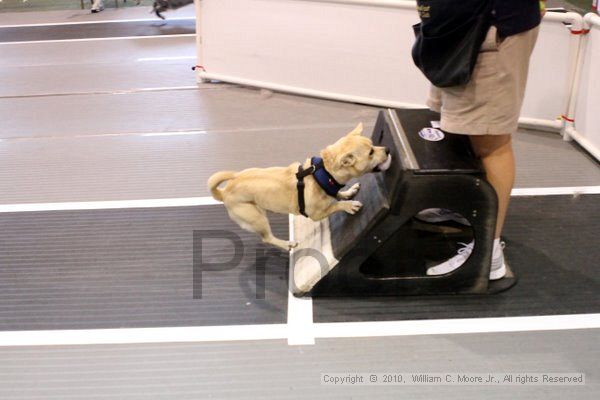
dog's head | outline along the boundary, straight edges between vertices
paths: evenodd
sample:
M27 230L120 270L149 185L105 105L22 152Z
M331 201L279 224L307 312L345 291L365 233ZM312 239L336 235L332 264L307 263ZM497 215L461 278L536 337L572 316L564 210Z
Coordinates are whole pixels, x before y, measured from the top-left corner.
M363 126L360 122L357 127L339 140L322 151L320 156L323 158L325 167L339 183L346 183L353 178L358 178L366 173L382 171L386 170L391 165L391 157L387 148L382 146L374 146L370 138L362 136Z

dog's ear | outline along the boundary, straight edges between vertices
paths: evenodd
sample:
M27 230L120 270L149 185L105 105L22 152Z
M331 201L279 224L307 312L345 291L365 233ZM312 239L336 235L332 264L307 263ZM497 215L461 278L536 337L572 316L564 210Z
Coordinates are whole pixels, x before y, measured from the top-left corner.
M361 121L349 134L348 132L348 136L350 136L354 135L359 136L362 134L363 130L363 125Z
M340 165L343 167L350 167L354 165L356 161L356 157L352 153L348 153L344 155L343 155L340 160Z

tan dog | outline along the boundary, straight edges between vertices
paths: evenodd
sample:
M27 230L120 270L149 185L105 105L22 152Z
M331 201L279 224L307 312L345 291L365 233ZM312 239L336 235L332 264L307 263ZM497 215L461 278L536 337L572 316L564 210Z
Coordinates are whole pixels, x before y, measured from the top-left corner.
M223 171L213 174L208 181L208 187L215 199L223 202L228 211L229 216L244 229L259 234L263 241L286 250L292 249L298 243L281 240L273 236L265 211L279 213L300 215L296 174L300 163L293 163L286 167L252 168L239 172ZM352 179L357 178L366 173L387 169L392 161L388 150L384 147L374 146L369 138L361 136L363 127L360 123L354 130L320 152L325 170L340 184L344 185ZM333 213L343 211L353 215L362 208L361 202L350 200L359 192L360 186L357 182L347 190L338 192L337 199L328 195L319 185L313 176L306 176L304 180L305 213L312 219L316 221L327 217ZM307 159L303 165L304 170L311 167L311 160ZM217 187L226 180L226 185L222 188Z

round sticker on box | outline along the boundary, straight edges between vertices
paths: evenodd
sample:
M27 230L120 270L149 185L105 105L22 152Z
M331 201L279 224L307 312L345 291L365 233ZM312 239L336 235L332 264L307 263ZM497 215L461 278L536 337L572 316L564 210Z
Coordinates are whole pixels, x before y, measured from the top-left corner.
M424 139L430 141L440 141L444 139L444 134L441 130L434 128L424 128L419 132L419 136Z

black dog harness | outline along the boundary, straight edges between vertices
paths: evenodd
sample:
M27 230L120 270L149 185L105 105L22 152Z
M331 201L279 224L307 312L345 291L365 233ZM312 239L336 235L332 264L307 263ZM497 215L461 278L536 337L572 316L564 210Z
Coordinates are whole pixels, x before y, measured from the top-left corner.
M308 217L305 211L305 203L304 190L305 186L304 179L307 176L312 175L318 184L329 196L336 197L341 188L345 186L337 182L334 178L324 167L322 158L318 157L311 157L311 165L307 170L303 169L302 164L298 166L298 171L296 174L297 181L298 201L299 209L300 213L306 217Z

